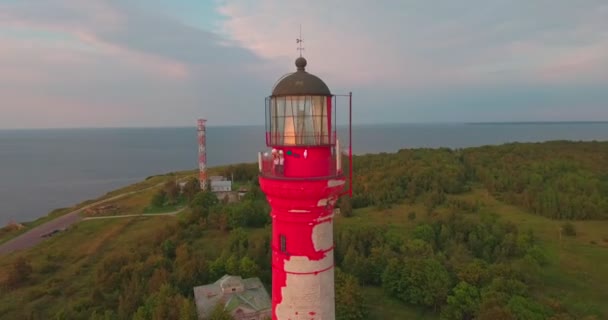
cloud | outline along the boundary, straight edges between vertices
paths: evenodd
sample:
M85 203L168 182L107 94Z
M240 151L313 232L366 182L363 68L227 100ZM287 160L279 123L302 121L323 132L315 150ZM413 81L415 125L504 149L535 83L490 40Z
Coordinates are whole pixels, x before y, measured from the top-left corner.
M481 1L432 3L421 1L388 1L375 5L363 0L339 1L312 0L307 2L236 0L224 3L219 10L226 18L223 31L245 46L265 57L282 57L295 55L295 40L300 22L303 26L306 51L311 66L326 73L332 80L353 85L378 85L400 87L431 87L494 82L544 81L549 70L558 70L562 77L589 77L594 80L599 74L586 72L583 68L570 68L573 59L585 50L585 55L595 57L583 63L597 67L608 66L607 44L608 39L602 31L608 29L608 5L603 1L587 1L575 4L567 0L547 1Z
M88 1L63 0L45 2L23 1L1 5L0 22L0 61L0 93L4 98L3 109L8 109L0 121L0 128L14 125L45 126L49 119L35 117L53 109L58 119L52 123L61 126L148 125L182 125L194 121L195 117L204 116L214 118L216 124L232 124L256 118L263 122L263 105L258 97L265 95L264 79L269 87L276 73L272 74L273 65L246 49L241 48L211 32L190 27L168 16L121 1ZM251 107L251 101L257 101L256 107ZM117 116L107 117L111 111ZM243 119L235 115L250 116Z
M344 1L214 0L212 4L186 0L172 2L141 0L22 0L0 3L0 92L2 96L0 127L97 126L149 126L192 125L195 118L203 116L213 120L209 124L263 124L263 97L269 94L275 81L283 74L294 70L299 25L302 23L307 70L320 76L335 93L354 92L355 122L374 122L542 120L573 118L608 119L607 93L608 79L608 4L603 0L591 0L579 3L563 0L441 2L384 0L380 3L358 0Z

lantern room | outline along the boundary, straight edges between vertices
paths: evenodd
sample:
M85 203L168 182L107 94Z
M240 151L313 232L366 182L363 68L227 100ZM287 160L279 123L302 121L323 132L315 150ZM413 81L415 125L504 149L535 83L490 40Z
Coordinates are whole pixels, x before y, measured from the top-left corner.
M276 83L272 91L272 95L266 98L266 145L272 149L272 153L261 153L259 161L261 174L270 178L320 178L342 175L342 170L340 146L336 132L336 95L333 95L327 85L318 77L306 71L307 59L300 57L295 60L296 71L280 78Z
M335 145L335 117L332 119L332 95L328 87L320 78L305 71L307 63L306 58L300 57L296 60L297 71L284 76L275 84L271 96L266 99L266 121L267 145L275 147L303 146L322 146Z

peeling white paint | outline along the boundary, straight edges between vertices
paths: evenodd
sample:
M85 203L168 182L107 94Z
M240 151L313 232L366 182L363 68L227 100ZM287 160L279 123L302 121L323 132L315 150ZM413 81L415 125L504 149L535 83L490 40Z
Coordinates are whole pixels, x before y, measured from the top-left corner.
M309 274L301 275L288 273L286 276L286 286L282 288L282 301L276 307L276 311L277 319L282 320L293 319L291 320L304 319L327 320L335 320L335 314L334 275L334 269L332 268L318 274ZM317 270L324 270L323 266L330 261L333 266L333 254L324 259L317 261L312 261L304 257L291 257L290 261L285 261L285 265L290 264L290 269L304 270L313 267ZM309 313L314 311L314 316Z
M318 223L321 223L325 221L327 221L333 219L334 216L333 211L327 215L326 215L319 217L316 219L314 220Z
M291 256L289 260L285 260L284 264L284 268L285 272L298 273L311 273L326 269L331 267L334 263L333 250L328 252L325 257L319 260L311 260L305 256Z
M331 179L332 180L328 180L327 185L329 187L335 187L340 186L345 184L345 180L341 180Z
M323 198L318 201L317 206L327 206L329 199L327 198Z
M333 245L333 220L327 218L325 221L314 226L312 232L312 239L314 247L316 251L324 251L330 249Z

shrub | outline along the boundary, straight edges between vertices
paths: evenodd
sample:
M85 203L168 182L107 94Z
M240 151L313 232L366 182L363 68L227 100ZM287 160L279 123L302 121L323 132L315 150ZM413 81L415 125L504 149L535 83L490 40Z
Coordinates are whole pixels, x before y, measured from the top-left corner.
M30 263L27 259L23 257L19 257L13 264L10 269L5 283L7 287L11 288L15 288L22 285L29 280L30 276L32 272L32 267Z
M408 214L408 218L411 222L412 221L416 219L416 212L414 211L410 211Z
M567 222L562 225L562 231L564 235L569 236L576 236L576 230L573 224L569 222Z

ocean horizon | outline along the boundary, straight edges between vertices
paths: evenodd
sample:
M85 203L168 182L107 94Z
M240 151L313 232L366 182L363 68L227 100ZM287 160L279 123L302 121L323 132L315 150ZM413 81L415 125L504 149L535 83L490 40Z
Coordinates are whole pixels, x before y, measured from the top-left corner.
M195 126L183 127L79 128L18 129L0 129L0 224L4 225L11 220L22 222L36 219L57 208L68 207L86 200L98 197L109 191L140 181L149 176L197 168L197 139ZM353 152L357 154L391 152L406 148L461 148L517 142L538 142L554 140L589 141L595 140L602 141L608 140L608 121L578 121L546 122L533 121L529 122L415 123L353 124ZM207 130L207 157L209 167L244 162L255 162L258 151L265 149L264 125L243 125L221 126L208 125ZM348 142L344 126L339 126L339 133L343 147Z

